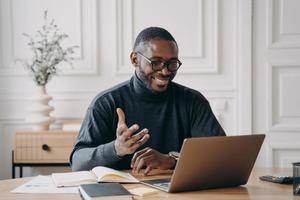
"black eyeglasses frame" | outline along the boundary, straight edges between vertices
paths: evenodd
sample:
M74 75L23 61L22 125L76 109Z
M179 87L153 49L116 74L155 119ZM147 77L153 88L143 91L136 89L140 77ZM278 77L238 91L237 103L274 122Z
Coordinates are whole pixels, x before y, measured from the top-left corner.
M160 71L164 69L165 67L171 72L175 72L179 69L182 64L182 62L181 61L177 59L175 60L178 64L178 67L174 70L175 69L170 70L170 67L169 67L173 60L167 61L158 61L164 64L159 68L155 68L155 62L159 62L157 61L151 60L145 56L141 53L139 52L135 52L139 55L145 59L151 66L153 71Z

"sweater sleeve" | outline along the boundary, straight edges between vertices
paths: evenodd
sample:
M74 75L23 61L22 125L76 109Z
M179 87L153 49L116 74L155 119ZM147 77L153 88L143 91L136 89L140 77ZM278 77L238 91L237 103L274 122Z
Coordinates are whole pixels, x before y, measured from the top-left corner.
M197 137L218 136L225 136L226 134L213 113L208 101L202 96L199 99L199 96L195 96L193 104L192 102L191 118L191 137Z
M73 150L70 156L70 160L71 166L73 171L86 170L90 170L96 166L111 166L118 162L121 158L117 156L114 144L116 136L115 135L115 130L112 130L112 121L110 116L103 107L94 105L89 107L84 120L81 128L76 142Z

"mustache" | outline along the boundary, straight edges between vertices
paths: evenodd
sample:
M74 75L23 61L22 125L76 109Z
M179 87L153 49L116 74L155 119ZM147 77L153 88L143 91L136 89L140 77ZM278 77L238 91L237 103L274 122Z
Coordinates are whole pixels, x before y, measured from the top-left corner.
M168 76L161 74L155 74L151 76L154 80L156 78L160 79L167 80L171 79L171 76L167 75Z

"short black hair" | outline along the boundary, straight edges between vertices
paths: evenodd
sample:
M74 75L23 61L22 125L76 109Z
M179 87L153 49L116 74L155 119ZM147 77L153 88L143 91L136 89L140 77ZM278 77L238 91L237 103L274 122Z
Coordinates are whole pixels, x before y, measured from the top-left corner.
M141 46L139 45L144 44L149 42L152 40L157 40L174 41L176 44L177 47L177 43L173 36L168 31L163 28L159 27L149 27L144 29L138 34L138 35L135 41L133 49L134 51L138 51L138 46Z

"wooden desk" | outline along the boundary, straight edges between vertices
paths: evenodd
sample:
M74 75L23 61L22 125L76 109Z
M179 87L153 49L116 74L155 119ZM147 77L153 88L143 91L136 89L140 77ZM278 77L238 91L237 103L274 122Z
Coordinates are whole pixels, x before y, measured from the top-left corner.
M154 194L143 198L139 197L135 197L135 199L146 199L152 200L163 199L184 200L186 199L191 200L195 199L200 200L249 200L247 199L256 200L264 200L268 199L277 200L293 199L300 200L300 196L293 196L292 191L292 185L283 185L265 182L258 179L259 176L271 173L277 173L289 170L271 169L255 169L252 173L250 178L248 184L244 186L232 188L228 188L205 190L191 192L177 193L167 193L162 191L157 194ZM8 200L19 199L29 200L40 199L69 199L80 200L79 195L73 194L18 194L10 193L11 190L31 179L32 178L21 178L17 179L13 179L0 181L0 199L4 199ZM139 184L123 184L127 189L132 188L140 186ZM171 175L167 174L165 175L153 176L147 177L147 179L151 178L166 177ZM141 176L137 178L143 178Z

